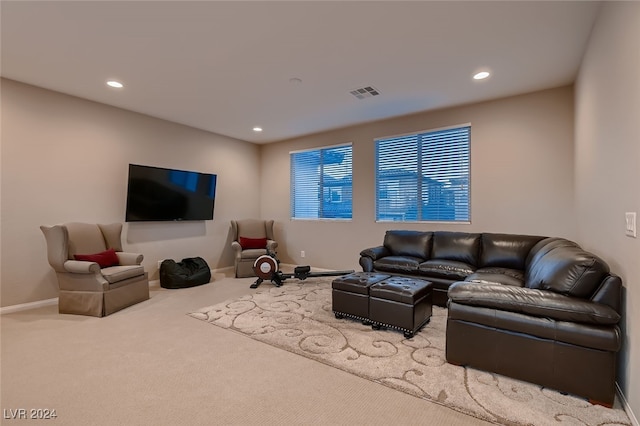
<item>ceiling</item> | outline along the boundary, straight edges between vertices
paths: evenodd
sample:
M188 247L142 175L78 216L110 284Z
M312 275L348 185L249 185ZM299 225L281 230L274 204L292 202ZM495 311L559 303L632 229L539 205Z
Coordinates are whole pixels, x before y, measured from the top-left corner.
M420 1L254 1L67 1L1 1L1 73L3 77L256 143L266 143L365 122L561 86L574 82L599 6L599 2L563 1L506 2ZM361 100L350 94L350 90L372 85L381 94ZM473 81L472 74L485 68L493 73L487 80ZM107 79L116 79L126 85L119 90L106 86ZM251 129L257 125L265 129L259 134Z

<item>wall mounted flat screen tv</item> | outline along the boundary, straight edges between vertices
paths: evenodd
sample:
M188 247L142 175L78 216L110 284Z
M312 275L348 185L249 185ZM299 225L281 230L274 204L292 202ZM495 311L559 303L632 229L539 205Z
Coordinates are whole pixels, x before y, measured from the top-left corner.
M198 172L129 164L126 216L126 222L157 221L186 221L209 220L213 219L217 179L217 175Z

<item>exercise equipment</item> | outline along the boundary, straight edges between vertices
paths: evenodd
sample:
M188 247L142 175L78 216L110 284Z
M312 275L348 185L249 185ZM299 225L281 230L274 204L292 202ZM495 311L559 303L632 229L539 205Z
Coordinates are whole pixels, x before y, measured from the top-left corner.
M254 283L250 285L250 288L257 288L260 284L266 280L270 280L276 287L280 287L286 279L293 278L303 280L312 277L341 276L351 274L355 270L335 271L311 272L311 266L298 266L294 268L294 272L285 274L279 270L279 261L273 255L262 255L255 260L253 270L258 278Z

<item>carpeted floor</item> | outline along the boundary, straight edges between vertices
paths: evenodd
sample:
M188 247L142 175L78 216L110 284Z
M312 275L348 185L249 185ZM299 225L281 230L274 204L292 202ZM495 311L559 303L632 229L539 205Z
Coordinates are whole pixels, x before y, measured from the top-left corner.
M251 294L203 308L191 313L192 317L241 333L253 339L320 362L414 396L438 403L483 420L505 425L555 425L559 423L593 425L629 425L630 421L624 411L618 405L612 409L590 404L582 399L502 376L446 363L445 354L446 309L435 307L431 322L411 339L405 339L402 333L390 330L375 331L357 321L335 318L331 309L331 278L320 278L299 282L288 282L282 287L266 285Z
M58 314L56 305L0 315L0 406L8 413L21 409L56 409L56 420L0 420L0 424L85 426L230 425L414 425L481 426L489 423L445 407L395 390L332 367L201 321L196 321L185 313L194 311L206 304L214 304L256 293L248 287L255 279L235 279L230 269L228 274L215 273L211 284L179 290L168 290L155 286L151 288L151 299L103 318ZM267 290L271 285L264 284L258 291ZM295 284L294 279L284 285Z

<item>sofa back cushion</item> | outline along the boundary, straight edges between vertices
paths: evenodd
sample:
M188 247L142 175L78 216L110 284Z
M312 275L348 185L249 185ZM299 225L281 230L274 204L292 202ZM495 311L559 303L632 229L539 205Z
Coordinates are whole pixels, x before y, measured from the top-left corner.
M562 238L556 237L549 237L551 238L546 238L540 241L532 247L528 255L525 263L525 267L528 268L535 260L540 258L553 249L559 247L579 247L575 242Z
M479 264L480 267L499 267L520 270L524 270L527 256L533 247L545 237L533 236L505 234L482 233L481 243L481 250Z
M439 231L433 233L433 240L431 256L432 259L444 259L462 262L471 265L477 265L480 246L481 235L473 233L453 232Z
M590 298L609 274L609 267L604 261L595 255L586 251L575 245L558 245L548 250L543 250L535 256L526 271L525 278L526 288L548 290L569 296L583 298Z
M407 256L424 259L430 259L432 232L426 232L406 230L390 230L386 232L383 245L395 256Z
M102 233L99 226L96 224L72 222L65 224L68 234L68 258L73 260L75 254L90 254L103 252L110 247L107 247Z

